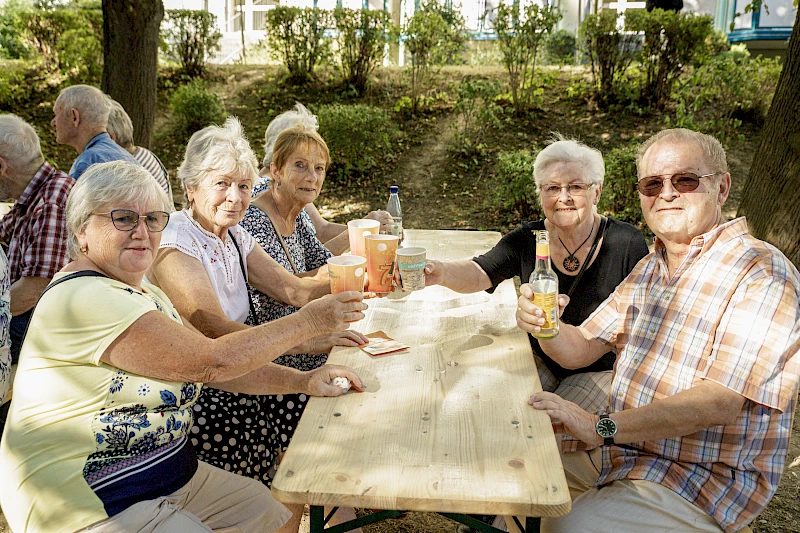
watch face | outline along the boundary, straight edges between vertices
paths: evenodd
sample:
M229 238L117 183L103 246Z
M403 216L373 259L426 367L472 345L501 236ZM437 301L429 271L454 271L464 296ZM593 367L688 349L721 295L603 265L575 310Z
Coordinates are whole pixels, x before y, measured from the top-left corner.
M596 430L599 435L604 438L612 437L616 434L617 428L615 422L609 418L603 418L598 421L596 426Z

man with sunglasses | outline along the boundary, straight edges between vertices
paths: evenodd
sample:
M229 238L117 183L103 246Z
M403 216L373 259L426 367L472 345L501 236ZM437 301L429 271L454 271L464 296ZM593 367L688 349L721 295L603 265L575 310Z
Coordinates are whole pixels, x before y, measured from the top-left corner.
M610 348L618 354L607 411L592 414L550 393L535 393L528 403L552 417L556 431L565 434L562 444L563 460L573 499L572 511L562 518L543 520L543 530L553 532L716 531L745 531L774 495L784 468L800 381L800 274L779 250L750 236L744 218L726 221L721 212L731 186L724 149L714 137L682 129L662 131L642 144L637 157L638 189L645 220L656 236L655 251L641 261L613 293L581 326L563 325L557 338L539 342L546 353L564 367L586 366ZM525 331L536 332L541 324L541 310L530 303L530 287L523 286L516 322Z

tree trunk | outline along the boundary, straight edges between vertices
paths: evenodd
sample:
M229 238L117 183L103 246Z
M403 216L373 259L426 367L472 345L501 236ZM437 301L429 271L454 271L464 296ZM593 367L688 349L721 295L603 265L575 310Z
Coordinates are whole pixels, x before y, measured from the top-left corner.
M787 53L774 97L761 135L760 146L754 157L749 176L742 192L742 200L738 209L738 216L746 216L750 230L753 235L778 247L796 266L800 267L800 96L800 13L796 18Z
M162 0L102 0L104 32L104 63L102 89L123 106L130 116L134 127L134 141L136 145L149 148L151 144L156 108L157 73L157 57L159 41L159 31L164 12Z

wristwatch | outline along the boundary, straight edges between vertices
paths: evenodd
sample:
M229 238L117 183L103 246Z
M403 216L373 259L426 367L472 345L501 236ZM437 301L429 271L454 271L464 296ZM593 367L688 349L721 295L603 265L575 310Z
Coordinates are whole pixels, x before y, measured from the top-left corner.
M603 446L610 446L615 444L614 437L617 432L617 424L611 419L610 419L608 414L601 414L599 419L595 427L597 434L603 438Z

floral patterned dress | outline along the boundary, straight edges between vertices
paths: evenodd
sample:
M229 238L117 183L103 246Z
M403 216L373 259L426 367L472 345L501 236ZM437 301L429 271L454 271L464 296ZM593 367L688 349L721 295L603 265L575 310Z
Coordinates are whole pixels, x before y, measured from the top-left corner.
M316 233L309 216L302 210L295 221L295 231L289 236L284 236L284 241L299 272L311 271L323 266L332 255L316 237ZM271 434L270 438L273 448L285 450L308 400L305 394L289 394L262 397L268 414L271 427ZM279 241L276 231L266 214L258 208L250 205L240 226L250 233L268 254L289 271L293 272L291 264ZM285 305L250 287L250 293L257 316L248 318L248 324L258 325L295 313L299 308ZM327 354L293 354L280 356L275 363L305 371L313 370L323 365L327 359ZM268 189L270 182L264 181L254 188L253 196Z

